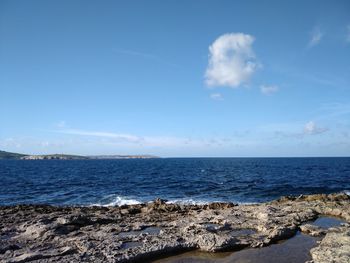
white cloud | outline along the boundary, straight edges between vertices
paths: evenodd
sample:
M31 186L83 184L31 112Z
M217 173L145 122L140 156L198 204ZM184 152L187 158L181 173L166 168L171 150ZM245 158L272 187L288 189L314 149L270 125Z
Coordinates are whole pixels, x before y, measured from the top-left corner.
M212 93L214 94L210 94L210 98L214 100L223 100L223 98L222 94L218 93Z
M350 24L348 25L347 25L346 40L347 43L350 43Z
M270 95L278 91L279 89L279 87L275 85L261 85L260 88L262 94L266 95Z
M319 27L315 27L311 33L311 36L308 46L311 47L315 46L319 44L324 35L324 34Z
M206 84L209 86L226 86L235 88L242 84L247 83L253 74L259 66L256 60L252 47L254 41L254 37L250 35L241 33L228 33L217 38L209 48L209 62L206 70L205 77Z
M323 133L327 131L329 129L322 127L318 127L314 121L310 121L306 123L304 127L304 134L308 134L311 135Z

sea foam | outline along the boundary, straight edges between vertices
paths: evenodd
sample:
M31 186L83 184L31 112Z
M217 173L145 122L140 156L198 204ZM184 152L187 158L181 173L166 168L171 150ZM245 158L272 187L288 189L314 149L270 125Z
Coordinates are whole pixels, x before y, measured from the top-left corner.
M149 203L153 202L153 200L145 201L138 200L132 197L121 196L117 195L110 195L106 196L96 203L91 204L88 206L99 206L108 207L113 206L132 205L145 203ZM166 204L190 205L204 205L212 203L228 202L229 201L215 200L196 199L188 198L184 198L180 199L172 199L166 200ZM256 202L241 202L233 201L233 203L240 204L256 204Z
M143 203L137 200L126 197L113 195L110 195L108 196L99 202L97 203L91 204L91 206L101 206L105 207L113 206L132 205L139 204Z

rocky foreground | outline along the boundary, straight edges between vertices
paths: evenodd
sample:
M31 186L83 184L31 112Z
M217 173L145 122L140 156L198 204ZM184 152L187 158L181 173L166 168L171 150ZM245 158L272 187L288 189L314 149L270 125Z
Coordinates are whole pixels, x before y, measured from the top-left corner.
M154 203L117 207L58 207L39 205L0 206L0 262L148 262L154 258L168 255L177 252L198 249L211 252L236 250L248 247L261 247L294 236L298 230L310 235L323 237L319 245L311 250L313 263L350 262L350 224L346 223L334 228L324 229L307 223L322 215L336 216L350 223L350 197L345 194L333 194L329 195L315 195L295 197L284 197L276 201L261 204L241 205L230 203L214 203L207 205L189 205L167 204L162 200L157 199Z

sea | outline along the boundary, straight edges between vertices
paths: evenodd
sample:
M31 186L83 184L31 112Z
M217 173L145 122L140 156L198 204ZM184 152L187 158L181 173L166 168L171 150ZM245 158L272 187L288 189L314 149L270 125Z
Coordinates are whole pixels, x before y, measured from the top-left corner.
M194 204L203 204L211 202L256 203L273 200L282 196L291 195L343 192L350 194L350 158L158 158L156 159L126 159L104 160L0 160L0 205L33 204L100 206L112 206L130 204L146 203L158 198L164 199L171 203Z

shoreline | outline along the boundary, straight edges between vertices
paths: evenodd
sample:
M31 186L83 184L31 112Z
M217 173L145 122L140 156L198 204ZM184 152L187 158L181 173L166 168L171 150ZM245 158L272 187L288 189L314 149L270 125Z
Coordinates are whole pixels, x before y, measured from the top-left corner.
M322 237L322 242L310 251L314 263L330 262L324 255L332 255L333 262L348 262L350 258L350 250L343 250L350 248L350 197L344 193L322 194L293 197L284 197L270 202L253 204L240 204L217 202L199 205L186 205L171 203L158 199L151 203L146 203L114 207L92 206L13 205L9 206L0 206L0 262L53 262L58 260L62 262L81 262L85 261L102 262L141 262L150 261L177 253L194 250L209 252L234 251L249 247L253 248L266 247L279 241L291 238L299 231L304 234ZM346 223L340 226L326 229L308 224L321 216L333 216L343 219Z

